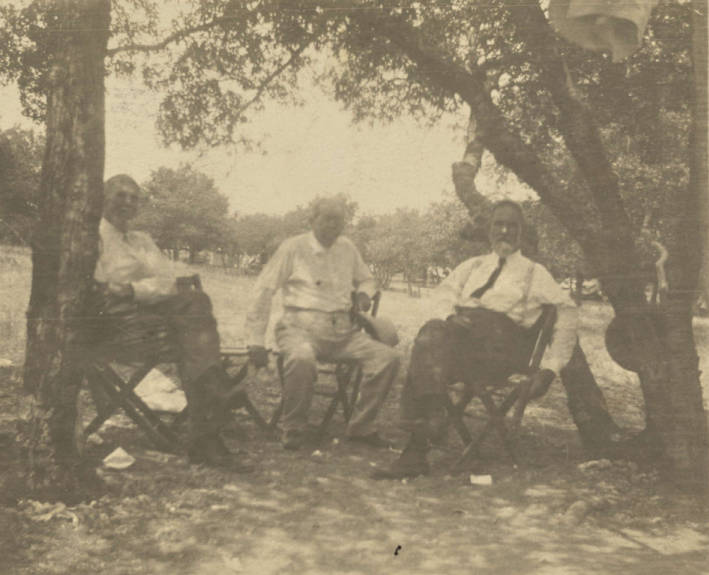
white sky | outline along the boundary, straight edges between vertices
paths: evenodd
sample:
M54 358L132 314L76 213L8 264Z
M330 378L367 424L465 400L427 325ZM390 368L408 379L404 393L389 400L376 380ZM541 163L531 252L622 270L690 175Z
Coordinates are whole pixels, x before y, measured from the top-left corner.
M106 87L106 177L121 172L129 173L142 183L160 166L176 167L182 162L188 162L214 179L219 190L229 198L231 210L244 214L258 212L279 214L308 203L314 196L343 192L359 203L360 213L386 213L401 207L426 208L430 203L444 198L444 191L453 191L450 177L451 163L460 159L464 148L465 114L447 117L436 126L427 127L405 118L390 124L373 126L352 124L350 113L304 80L303 106L295 107L270 104L265 111L253 116L251 123L245 126L246 134L262 142L261 151L250 152L232 147L214 148L188 153L176 147L166 148L162 146L155 126L160 96L144 87L140 81L119 77L108 77ZM14 86L0 88L0 128L5 129L17 124L29 128L37 128L21 116L18 92ZM478 177L478 188L482 193L498 195L509 192L517 199L527 194L517 185L510 184L501 191L489 170L483 169Z

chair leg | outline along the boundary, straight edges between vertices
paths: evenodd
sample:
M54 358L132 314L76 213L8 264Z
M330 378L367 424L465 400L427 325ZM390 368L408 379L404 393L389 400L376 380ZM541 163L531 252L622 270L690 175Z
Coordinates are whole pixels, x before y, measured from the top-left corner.
M114 403L106 406L106 410L101 413L96 415L84 430L84 438L99 430L104 423L114 414L118 406ZM128 388L129 386L132 391L155 366L155 362L147 362L135 371L127 383ZM104 382L103 377L96 378L92 378L92 382ZM105 385L100 388L106 391Z
M489 394L485 390L479 395L485 407L493 427L502 441L504 446L514 463L517 463L516 458L515 451L513 443L510 439L507 428L504 421L504 416L495 404Z
M519 397L515 405L515 409L511 425L511 432L512 438L515 443L519 434L519 430L526 407L530 399L532 380L527 378L524 382L520 383L517 387Z
M243 403L242 405L248 413L254 420L260 429L266 432L270 433L272 430L270 423L265 421L265 420L246 394L243 399Z
M363 374L362 369L358 367L356 371L356 375L351 387L352 387L351 395L350 396L348 409L345 413L345 421L349 423L358 399L361 382L363 378Z
M276 409L272 415L268 423L268 428L272 433L276 429L284 408L282 398Z
M93 375L103 381L103 388L116 404L120 406L124 411L146 434L158 448L168 451L179 451L179 442L177 438L150 409L110 368L106 370L93 366Z
M473 440L471 435L468 429L462 420L462 415L468 402L461 401L461 405L457 406L453 404L448 394L446 394L445 397L446 407L451 420L451 422L459 436L466 446L470 445Z
M322 438L325 434L326 430L336 411L338 404L342 404L344 409L346 409L347 401L346 394L343 388L338 384L337 390L335 395L332 399L320 424L317 433L319 438Z
M456 467L463 465L479 453L480 446L490 432L496 427L494 418L489 418L485 425L475 440L468 442L465 448L455 464ZM504 418L514 404L517 400L520 394L520 389L518 385L507 396L496 410L500 418ZM511 453L514 460L514 449Z

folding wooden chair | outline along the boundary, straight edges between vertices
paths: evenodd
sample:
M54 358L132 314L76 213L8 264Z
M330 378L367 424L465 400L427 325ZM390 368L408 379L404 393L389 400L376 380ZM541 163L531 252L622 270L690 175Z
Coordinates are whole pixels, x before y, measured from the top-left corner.
M513 376L502 382L478 382L474 384L467 384L460 398L455 401L447 394L447 410L452 424L465 446L462 454L456 464L461 465L479 454L480 446L491 431L495 431L511 459L516 462L515 446L517 433L527 404L530 398L531 376L538 371L542 357L551 340L556 317L556 307L552 305L544 305L540 317L531 329L532 333L537 333L535 344L529 357L528 367L521 380L509 390L509 384ZM463 416L469 416L466 410L471 400L475 397L479 398L485 409L487 416L487 421L477 437L473 436L463 420ZM515 409L510 430L505 422L505 417L514 405ZM507 389L507 394L503 391L502 401L496 401L497 392Z
M84 376L93 397L97 414L83 431L84 438L97 431L119 408L146 434L157 449L174 452L182 450L175 428L187 419L188 411L186 406L168 425L160 416L165 414L152 409L134 391L152 369L161 364L178 362L177 347L167 330L162 329L155 333L150 352L144 355L138 360L128 351L124 356L114 345L104 345L101 341L86 353L84 365ZM270 427L253 404L244 389L232 409L244 408L262 430L270 431ZM247 349L233 348L222 348L221 355L225 369L233 367L233 363L236 358L248 359ZM236 375L231 378L235 387L242 383L248 372L248 362L244 361ZM189 285L194 289L201 290L201 282L198 275L178 279L182 286ZM127 381L117 372L117 365L135 367Z
M331 399L320 423L317 428L317 436L322 437L337 411L338 406L341 406L344 422L349 422L356 403L363 374L360 364L355 361L344 361L335 363L321 363L318 368L318 377L323 376L334 378L336 384L334 391L315 389L314 394ZM282 399L272 416L269 425L272 430L276 429L283 411L283 401ZM370 311L371 317L376 317L381 299L381 292L377 291L373 297ZM277 354L277 367L281 389L284 382L283 355Z

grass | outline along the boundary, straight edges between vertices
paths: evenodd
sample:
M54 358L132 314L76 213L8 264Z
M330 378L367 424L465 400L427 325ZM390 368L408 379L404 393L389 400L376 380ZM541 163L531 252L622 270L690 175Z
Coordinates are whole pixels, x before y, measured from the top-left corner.
M494 480L489 487L471 486L468 473L453 473L449 464L459 453L457 445L432 453L433 475L406 482L375 482L367 478L370 468L389 464L395 453L352 446L340 438L345 426L339 414L332 422L327 440L297 452L285 451L237 411L227 438L230 447L244 449L258 468L250 476L188 465L185 457L157 452L125 417L117 416L98 433L103 444L89 446L88 455L98 461L119 444L138 460L131 468L116 473L99 468L108 490L97 500L69 507L30 501L0 506L0 572L21 575L65 574L84 575L222 574L337 573L363 574L520 573L641 575L650 572L706 573L709 532L695 502L665 495L654 471L621 460L587 472L578 467L586 458L566 408L564 390L556 384L542 400L529 406L520 440L519 465L513 465L492 441L487 444L480 462ZM592 302L582 307L581 341L598 381L619 424L638 429L643 424L642 399L635 376L617 367L605 352L602 333L612 314L608 306ZM21 364L24 345L24 314L29 296L30 262L27 251L13 250L0 254L0 269L5 297L0 312L0 355ZM224 346L243 346L243 323L253 279L212 268L195 268L212 299ZM398 324L402 348L407 354L418 329L426 319L427 291L422 289L422 298L411 298L399 291L385 291L379 313ZM278 384L273 372L263 371L249 382L255 403L267 413L278 402ZM0 432L8 432L18 416L15 404L19 382L14 378L0 378ZM380 414L384 434L401 444L404 435L396 426L400 381ZM695 324L698 343L705 353L709 323L702 319ZM0 448L0 467L12 455L9 447ZM313 418L321 416L323 404L313 405ZM577 518L572 511L585 508L587 515Z

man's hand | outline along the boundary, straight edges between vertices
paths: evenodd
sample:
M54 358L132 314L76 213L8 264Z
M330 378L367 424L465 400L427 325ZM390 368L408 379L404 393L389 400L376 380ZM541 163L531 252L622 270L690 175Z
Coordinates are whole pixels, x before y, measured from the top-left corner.
M263 346L257 345L249 346L248 351L249 360L250 360L256 369L268 366L269 357L268 350Z
M371 299L367 293L363 292L357 292L356 299L357 311L366 312L370 309L371 305Z
M546 369L542 369L532 376L531 384L529 394L529 400L536 399L543 396L547 391L556 376L553 370Z

